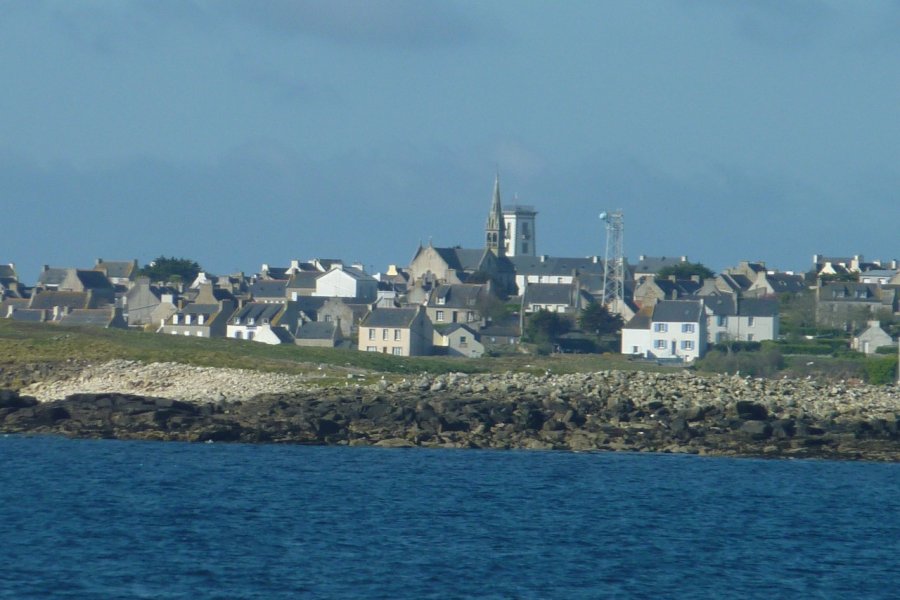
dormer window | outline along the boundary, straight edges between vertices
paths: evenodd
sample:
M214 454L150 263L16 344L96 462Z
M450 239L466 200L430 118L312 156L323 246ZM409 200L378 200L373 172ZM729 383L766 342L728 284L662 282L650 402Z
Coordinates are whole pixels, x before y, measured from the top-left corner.
M437 299L437 305L445 305L446 303L446 297L442 296L439 296Z
M241 324L241 320L240 317L235 317L233 321L233 322L235 325L239 325Z
M186 325L190 325L192 321L191 316L192 315L189 314L185 315L185 323Z
M198 323L199 325L203 325L205 320L205 316L201 314L202 315L198 315Z
M179 323L179 315L177 314L173 314L172 317L172 324L174 325L178 325Z
M249 318L248 319L248 325L255 325L255 318L251 317Z

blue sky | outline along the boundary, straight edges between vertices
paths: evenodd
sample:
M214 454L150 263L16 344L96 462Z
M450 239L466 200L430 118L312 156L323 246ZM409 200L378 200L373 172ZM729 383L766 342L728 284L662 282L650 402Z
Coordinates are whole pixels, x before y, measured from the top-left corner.
M749 258L783 269L808 269L813 253L887 259L900 256L896 238L900 174L900 3L787 0L724 2L717 0L586 2L380 0L369 1L237 0L0 0L0 208L4 217L0 262L14 261L25 281L34 282L41 264L90 267L96 258L149 260L161 254L193 258L211 272L257 271L261 263L286 264L291 258L340 257L378 271L390 263L408 264L419 242L479 247L497 169L504 202L536 206L538 252L558 256L603 255L602 210L624 210L626 255L686 255L717 270Z

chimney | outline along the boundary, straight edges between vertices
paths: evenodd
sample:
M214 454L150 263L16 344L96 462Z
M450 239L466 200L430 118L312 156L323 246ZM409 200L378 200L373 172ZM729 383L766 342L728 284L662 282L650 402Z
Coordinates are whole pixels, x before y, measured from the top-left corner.
M99 266L99 265L103 264L103 259L101 258L97 258L96 261L95 266Z

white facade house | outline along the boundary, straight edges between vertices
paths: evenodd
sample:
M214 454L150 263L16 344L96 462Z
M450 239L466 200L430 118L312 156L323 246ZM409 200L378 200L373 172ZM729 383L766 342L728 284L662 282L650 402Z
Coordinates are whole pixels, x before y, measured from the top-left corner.
M622 330L622 353L658 359L678 359L688 363L704 355L707 347L706 330L706 322L702 301L664 300L654 305L651 312L638 313Z
M354 298L362 302L373 302L377 299L378 291L378 281L373 277L354 267L349 267L338 264L334 265L332 269L318 277L315 282L316 289L312 296Z

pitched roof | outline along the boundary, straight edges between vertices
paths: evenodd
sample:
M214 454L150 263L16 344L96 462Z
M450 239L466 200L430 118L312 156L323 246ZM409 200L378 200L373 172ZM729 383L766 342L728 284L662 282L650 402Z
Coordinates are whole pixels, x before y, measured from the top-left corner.
M16 308L10 318L15 321L30 322L41 322L45 320L46 311L39 309Z
M545 255L541 256L515 256L509 258L515 269L517 275L550 276L571 276L575 271L579 274L602 274L604 270L604 260L598 257L552 257Z
M100 271L75 269L75 274L85 289L109 289L113 287L112 283L104 273Z
M135 274L138 269L136 260L130 261L112 261L98 260L94 269L105 273L107 277L114 278L130 278Z
M625 329L650 329L651 323L651 312L646 310L640 310L622 327Z
M16 272L12 265L8 264L0 264L0 278L11 278L15 279L17 276Z
M549 304L564 305L568 306L572 304L572 295L573 287L569 284L531 283L526 286L524 296L524 304L528 305L535 304Z
M441 306L453 308L474 308L485 291L485 286L481 284L440 284L430 293L429 306Z
M336 322L310 322L302 325L298 328L294 338L304 340L330 340L334 339L337 328Z
M55 291L41 291L33 295L29 304L29 308L38 309L51 309L55 307L74 309L82 309L87 307L89 300L89 295L87 292Z
M695 301L681 300L663 300L655 304L653 308L652 319L653 322L699 322L701 318L703 306L703 301L699 300Z
M250 287L250 292L253 298L278 298L282 299L286 297L286 292L287 280L256 280Z
M803 275L798 275L783 273L772 273L765 276L769 284L773 289L775 293L798 292L805 290L807 286Z
M49 267L45 266L38 277L38 283L45 286L59 286L65 278L67 274L67 269L63 268Z
M778 301L773 298L744 298L738 301L738 314L741 316L764 317L773 317L779 313Z
M79 325L107 327L113 319L115 314L115 310L103 309L77 309L69 312L60 319L59 324L72 326Z
M282 327L276 326L269 328L271 332L276 336L281 343L292 343L294 340L294 336L286 329Z
M653 274L657 273L663 268L688 262L686 256L669 257L665 256L655 257L642 255L633 267L633 272L638 273L648 273Z
M446 336L460 329L461 329L471 334L475 337L479 337L479 333L472 328L465 324L459 323L453 323L446 327L441 330L442 335Z
M316 285L316 280L323 274L318 271L298 271L293 274L286 285L286 289L315 289Z
M275 319L285 308L285 304L276 304L252 302L246 304L231 315L230 320L234 322L238 322L242 323L253 318L254 322L263 323L269 322Z
M367 327L404 328L409 327L420 311L418 308L379 308L370 312L363 320L359 326Z
M703 297L703 301L706 308L712 312L715 316L730 316L736 314L736 307L737 303L736 296L732 294L715 293Z
M193 303L187 305L179 312L183 314L194 314L211 315L220 311L220 304L207 304Z

